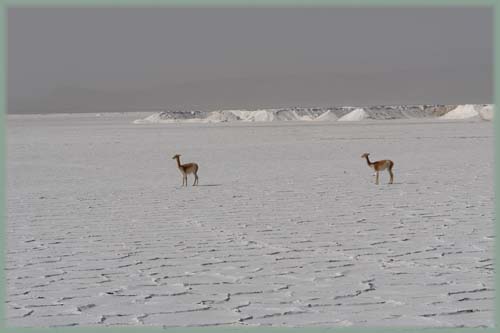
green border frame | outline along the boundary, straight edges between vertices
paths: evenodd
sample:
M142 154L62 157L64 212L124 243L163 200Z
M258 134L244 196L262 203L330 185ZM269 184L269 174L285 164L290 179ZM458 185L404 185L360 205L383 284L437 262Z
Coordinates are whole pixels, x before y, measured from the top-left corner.
M155 333L160 332L212 333L219 332L267 332L278 333L293 332L304 333L308 332L317 333L321 332L358 333L380 333L413 332L422 331L429 332L450 333L454 332L491 333L495 332L496 328L414 328L396 327L378 328L358 327L312 328L263 327L214 327L170 328L139 326L91 327L31 328L7 327L5 319L5 235L6 210L5 203L6 198L5 193L6 131L7 96L6 92L7 84L7 7L149 7L153 6L172 7L323 7L329 6L358 7L453 7L462 6L478 7L483 6L490 7L494 13L494 78L493 90L495 106L499 105L500 91L497 82L500 82L500 67L498 60L500 53L500 2L496 0L316 0L0 0L0 162L0 245L0 300L2 304L0 308L0 332L18 333L40 333L63 332L87 333L94 332L113 333L124 332L128 333L137 332ZM500 193L500 178L498 174L500 162L500 154L496 154L497 148L495 152L495 168L494 185L495 193ZM500 308L498 275L495 275L495 327L498 319L496 315ZM495 235L499 235L500 227L497 216L500 206L500 199L495 195ZM494 116L495 146L500 148L500 138L497 134L500 128L500 117ZM498 240L495 236L495 271L498 271L500 261Z

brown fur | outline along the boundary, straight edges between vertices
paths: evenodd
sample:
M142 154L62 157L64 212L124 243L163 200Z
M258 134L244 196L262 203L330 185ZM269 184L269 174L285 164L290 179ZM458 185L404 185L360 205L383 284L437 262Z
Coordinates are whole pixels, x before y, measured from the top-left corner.
M172 157L172 159L176 159L177 163L177 166L181 173L183 178L182 186L187 186L187 175L192 173L193 175L194 173L195 179L193 185L194 186L198 185L198 177L197 173L198 169L198 164L194 163L190 163L182 164L180 162L180 156L182 155L177 154Z
M376 172L376 183L378 186L379 180L379 172L387 169L390 175L390 179L389 184L393 184L393 180L394 176L392 171L393 165L394 167L394 162L390 160L381 160L373 162L370 162L369 157L369 153L365 153L360 157L362 158L366 158L367 163L369 167L373 168Z

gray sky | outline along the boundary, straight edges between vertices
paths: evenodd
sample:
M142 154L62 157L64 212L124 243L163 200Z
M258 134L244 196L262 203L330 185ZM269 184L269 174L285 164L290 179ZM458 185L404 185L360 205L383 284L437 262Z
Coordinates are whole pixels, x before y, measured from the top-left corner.
M129 111L159 109L199 109L386 104L437 104L492 103L493 37L493 10L489 8L458 8L160 8L9 8L8 16L8 112L15 113Z

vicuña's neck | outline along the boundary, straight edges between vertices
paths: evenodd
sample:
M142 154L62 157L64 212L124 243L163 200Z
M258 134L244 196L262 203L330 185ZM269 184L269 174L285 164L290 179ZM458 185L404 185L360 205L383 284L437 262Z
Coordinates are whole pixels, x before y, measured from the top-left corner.
M366 160L368 165L371 166L372 164L370 161L368 156L365 156Z
M178 157L176 157L177 165L179 167L181 167L180 158Z

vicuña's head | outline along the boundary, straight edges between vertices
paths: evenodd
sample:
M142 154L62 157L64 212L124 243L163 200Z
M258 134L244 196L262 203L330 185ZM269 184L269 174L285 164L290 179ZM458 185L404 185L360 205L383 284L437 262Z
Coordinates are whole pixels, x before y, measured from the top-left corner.
M173 156L172 159L175 159L180 157L182 155L177 154Z
M369 156L369 153L363 153L365 154L361 155L361 158L365 158Z

